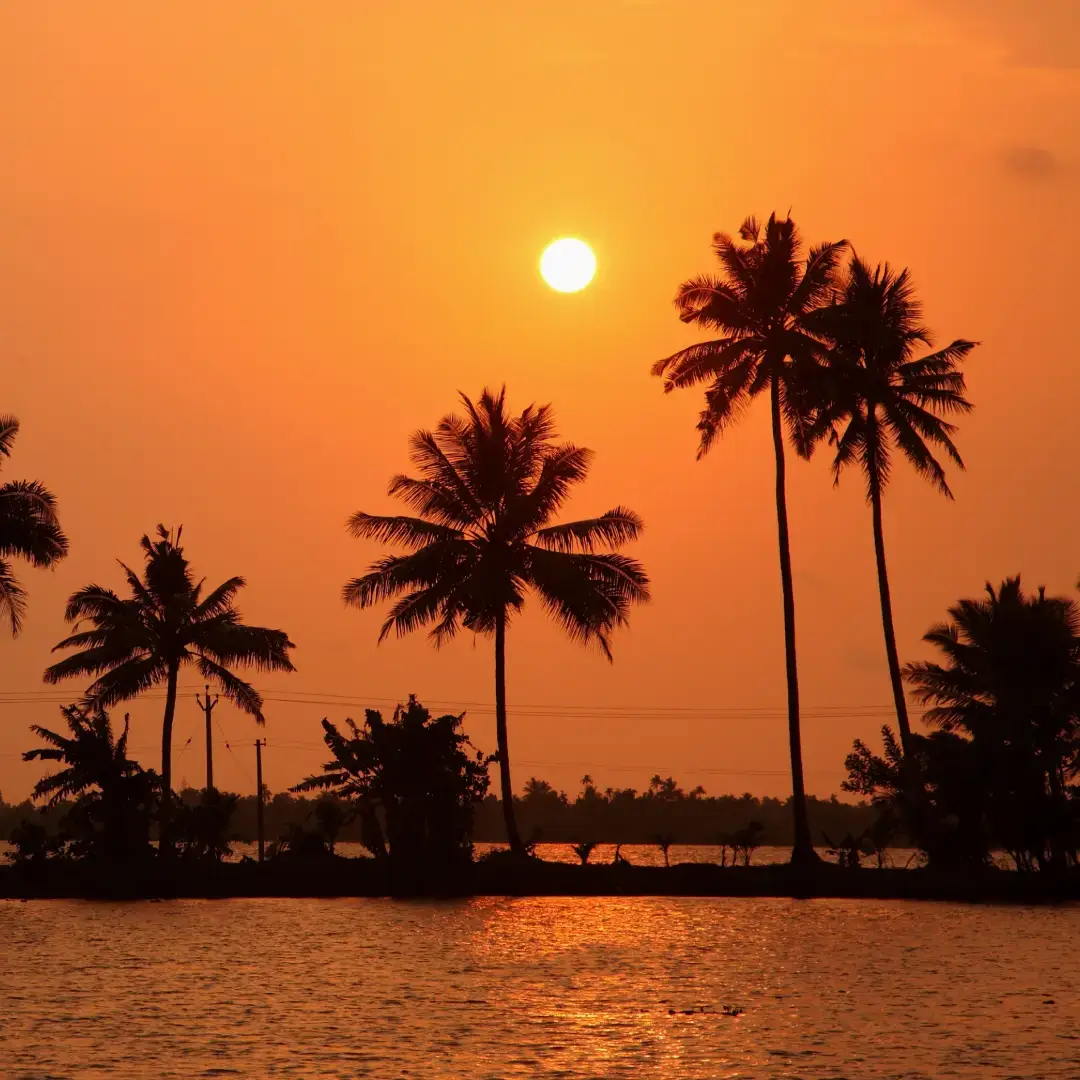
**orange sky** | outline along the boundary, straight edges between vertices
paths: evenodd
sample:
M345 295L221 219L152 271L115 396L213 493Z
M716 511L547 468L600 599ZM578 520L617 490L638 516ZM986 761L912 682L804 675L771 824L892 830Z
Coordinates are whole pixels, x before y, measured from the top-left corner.
M464 638L437 654L423 637L374 645L381 614L343 610L339 588L379 551L345 536L348 513L391 509L384 485L406 462L406 436L453 406L455 392L507 381L513 404L553 401L565 436L596 449L595 473L572 509L589 512L624 502L645 516L647 535L636 550L653 576L655 602L615 639L615 665L564 641L535 604L511 630L509 662L511 745L518 787L533 772L572 787L586 770L604 784L643 784L656 769L715 790L788 793L781 616L766 410L759 408L702 463L694 462L697 392L664 396L648 365L693 338L670 307L679 280L710 267L710 233L788 206L810 240L849 238L865 256L911 266L938 336L982 339L969 367L976 412L960 434L969 474L955 477L952 506L901 469L885 506L901 657L921 656L920 636L954 598L1015 570L1057 592L1072 588L1080 568L1075 411L1080 387L1073 327L1080 123L1080 11L1072 0L761 1L569 0L358 2L62 0L0 8L0 321L6 410L24 423L7 476L43 478L58 495L73 554L53 573L20 569L32 602L24 636L0 643L0 695L40 694L49 647L63 635L62 600L87 581L120 586L114 558L137 561L137 537L160 521L184 524L187 553L211 581L246 574L245 616L291 632L300 673L259 684L274 696L344 697L377 705L414 691L426 702L491 702L491 643ZM869 516L856 475L833 491L824 460L788 471L808 789L835 792L852 737L874 738L890 698L880 635ZM269 701L265 779L277 791L320 763L318 719L359 709ZM556 295L537 278L536 257L549 238L572 232L590 241L601 265L595 285L577 296ZM0 704L0 791L22 797L39 770L18 760L31 723L60 723L55 701ZM254 725L224 706L216 713L239 756L218 750L219 784L252 787ZM175 777L202 784L200 720L191 692L177 713ZM133 704L133 745L156 767L160 702ZM490 707L472 707L467 724L480 747L495 749Z

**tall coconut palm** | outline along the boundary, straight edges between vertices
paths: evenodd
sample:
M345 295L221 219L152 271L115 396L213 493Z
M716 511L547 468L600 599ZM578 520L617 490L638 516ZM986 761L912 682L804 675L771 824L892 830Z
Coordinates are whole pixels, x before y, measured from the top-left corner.
M395 475L388 492L404 501L419 516L377 516L358 511L347 523L352 535L413 549L407 554L385 556L343 587L345 603L363 608L397 597L381 630L380 641L393 631L401 636L426 625L436 646L451 640L460 628L494 637L496 724L503 814L510 848L518 854L524 849L515 822L508 743L505 674L506 633L512 617L522 610L529 589L573 640L595 644L611 660L610 631L627 622L630 605L649 600L647 575L639 562L614 550L641 534L642 522L634 512L620 506L594 518L556 525L552 522L573 487L585 479L592 456L589 450L557 441L551 407L530 405L518 416L508 414L504 389L497 394L485 389L476 403L461 394L465 416L446 415L432 431L420 430L411 437L411 456L419 476Z
M911 733L896 642L882 522L882 499L896 452L945 496L953 498L943 467L933 452L937 448L961 470L964 464L952 438L957 428L944 417L971 411L959 365L976 344L959 338L943 349L916 358L918 350L932 347L931 334L922 323L922 310L907 269L896 272L886 264L872 268L855 255L851 261L837 295L837 303L821 309L814 319L817 328L834 343L828 401L820 420L830 427L835 448L834 473L837 484L844 468L854 465L862 470L870 503L885 646L902 748L910 751Z
M713 246L721 268L720 274L695 277L680 285L675 301L681 320L719 333L719 337L681 350L655 363L651 372L664 378L665 392L706 383L705 402L698 424L700 435L699 459L707 453L716 437L741 418L753 399L767 390L770 403L775 470L775 491L785 636L785 652L795 840L792 861L815 860L807 816L802 763L793 589L786 501L784 430L801 457L812 453L813 402L823 368L824 344L809 328L809 316L831 295L844 242L818 245L802 259L803 244L793 221L773 215L762 230L752 216L743 223L737 239L723 233L715 233Z
M11 557L23 558L36 567L50 567L67 554L68 541L59 524L54 496L39 481L10 481L0 486L0 615L7 616L13 636L19 634L25 612L26 598L9 561ZM19 430L19 421L11 416L0 416L0 459L10 457L12 446Z
M234 576L203 596L203 581L197 581L180 544L181 529L174 534L159 524L156 539L144 535L140 542L146 563L141 577L121 562L131 596L123 598L110 589L90 584L70 596L64 617L71 623L89 622L91 629L76 631L53 648L80 650L48 668L43 676L48 684L79 676L95 676L86 694L88 701L104 709L164 683L166 694L162 733L162 830L164 850L168 851L171 796L171 745L179 671L185 665L194 665L204 679L216 681L228 700L263 724L262 698L251 684L232 674L232 666L250 666L260 671L294 671L288 652L294 647L284 631L245 625L233 602L246 581Z

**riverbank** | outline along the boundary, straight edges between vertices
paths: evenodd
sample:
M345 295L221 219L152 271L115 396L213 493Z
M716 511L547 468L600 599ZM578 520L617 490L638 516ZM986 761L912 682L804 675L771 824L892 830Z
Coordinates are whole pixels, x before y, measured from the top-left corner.
M293 897L622 896L752 897L939 900L964 902L1045 903L1080 901L1080 873L1058 877L1001 870L845 869L829 863L800 869L787 865L728 867L704 864L683 864L666 867L611 865L572 865L532 859L520 863L505 857L478 861L453 874L409 873L373 860L330 857L312 860L284 859L269 863L187 864L171 870L153 865L138 873L119 873L99 865L58 862L34 866L0 867L0 899L87 899Z

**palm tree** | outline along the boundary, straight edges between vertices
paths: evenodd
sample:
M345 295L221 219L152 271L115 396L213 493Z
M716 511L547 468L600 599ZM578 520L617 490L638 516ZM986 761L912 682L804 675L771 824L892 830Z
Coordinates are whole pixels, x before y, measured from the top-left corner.
M476 403L461 394L466 416L446 415L432 432L420 430L411 437L411 456L420 476L395 475L388 492L404 501L419 516L376 516L358 511L347 523L352 536L407 546L409 554L385 556L343 587L345 603L363 608L397 597L381 629L380 642L393 630L400 636L427 625L436 647L452 639L460 628L494 637L496 722L503 813L509 845L516 854L525 850L515 824L508 743L505 674L506 632L513 615L521 611L530 588L573 640L596 643L610 661L610 631L627 622L630 605L648 600L648 577L639 562L614 550L641 534L642 522L634 512L620 506L594 518L558 525L551 523L573 487L585 479L593 453L586 449L557 441L551 406L528 406L518 417L507 414L505 388L496 394L486 389Z
M793 791L794 834L793 862L815 860L807 816L802 764L793 590L786 502L784 428L799 456L809 457L813 447L813 401L824 367L825 346L809 327L811 313L830 297L844 242L814 246L803 261L801 239L792 219L778 220L773 213L763 231L752 216L743 223L737 240L724 233L714 234L714 248L722 273L695 277L681 284L675 301L681 320L719 332L720 337L685 348L655 363L652 373L665 379L665 391L708 383L698 426L700 436L699 459L707 453L715 439L742 416L755 396L769 392L775 465L775 491L784 618L789 737Z
M872 269L855 255L838 292L836 304L819 310L813 321L834 346L829 399L819 421L830 428L836 450L833 464L836 483L845 466L858 465L863 473L871 509L881 609L888 665L902 746L906 754L911 748L911 733L895 636L882 524L882 494L891 474L893 456L896 451L947 498L953 498L943 470L931 447L939 448L960 470L965 466L951 438L957 429L943 417L968 412L973 408L965 397L965 379L958 366L976 344L959 338L943 349L916 359L915 351L932 345L930 333L921 323L922 305L916 298L908 270L896 272L886 264Z
M129 724L125 715L123 732L116 738L108 714L102 709L72 705L61 708L69 734L64 735L39 725L30 728L47 745L23 753L23 761L41 760L61 763L65 767L38 781L33 791L34 799L47 799L46 805L51 808L68 799L76 802L65 819L79 834L77 845L88 854L103 852L117 857L131 856L149 849L149 831L158 789L156 773L144 770L127 756Z
M86 699L104 709L165 683L166 693L162 733L162 850L170 848L171 760L172 731L180 668L194 664L204 679L217 681L224 696L262 725L262 698L251 684L237 677L229 668L237 665L252 666L260 671L294 671L289 652L294 646L284 631L244 625L233 602L246 580L234 576L203 596L203 581L196 581L180 543L181 529L175 535L159 524L156 540L144 535L141 544L146 563L141 577L121 562L130 593L127 599L102 586L89 585L70 596L64 618L75 625L85 620L93 628L75 631L52 650L80 649L47 669L44 676L48 684L79 676L94 676Z
M26 603L25 596L8 560L12 557L21 557L36 567L50 567L68 553L68 541L59 524L54 496L39 481L10 481L0 486L0 613L8 618L13 636L21 630ZM19 421L11 416L0 416L0 459L10 457L12 446L19 430Z
M113 791L124 778L143 772L137 763L126 757L130 718L125 715L123 730L118 739L113 731L110 718L103 709L72 705L61 707L69 734L63 735L39 725L32 725L30 730L47 744L22 754L24 761L42 760L63 763L64 768L38 781L33 790L33 798L47 798L47 806L53 808L63 800L77 798L93 787L107 793Z
M1005 580L997 590L987 583L985 600L964 599L949 610L950 621L934 626L923 638L942 653L944 662L909 663L903 671L921 704L932 704L923 719L946 732L970 736L987 770L987 779L995 793L998 835L1012 833L1018 821L1028 830L1024 842L1035 841L1033 855L1037 861L1061 862L1069 851L1059 823L1068 819L1069 781L1080 772L1080 605L1068 598L1047 596L1041 586L1034 596L1024 595L1019 576ZM1003 847L1016 849L1001 836Z

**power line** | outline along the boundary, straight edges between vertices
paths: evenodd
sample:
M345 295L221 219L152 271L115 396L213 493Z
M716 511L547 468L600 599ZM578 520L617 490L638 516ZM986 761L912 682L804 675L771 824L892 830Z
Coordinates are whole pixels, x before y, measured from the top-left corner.
M707 717L734 715L773 716L784 717L788 714L783 706L750 706L711 705L703 706L591 705L514 702L511 707L514 713L538 713L568 715L610 715L621 719L624 715L642 716L703 715ZM402 703L403 697L359 693L346 694L324 691L271 691L262 694L264 700L279 703L316 704L358 707ZM802 716L862 716L872 713L893 714L896 708L888 703L816 705L802 709ZM73 694L53 689L8 691L0 692L0 705L48 702L69 703ZM435 698L429 700L432 704L486 710L494 710L493 702ZM140 695L139 700L162 700L166 697L164 690L152 689ZM185 692L198 689L198 684L180 684L178 691ZM909 706L911 712L927 711L917 706Z

